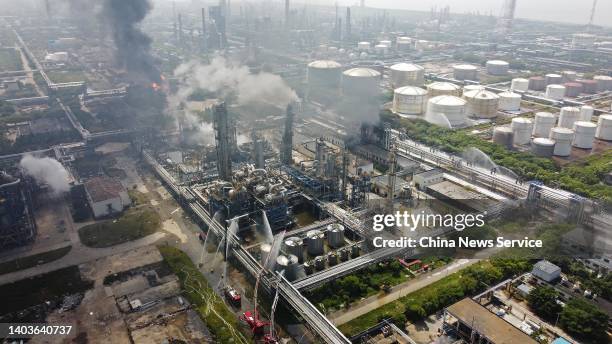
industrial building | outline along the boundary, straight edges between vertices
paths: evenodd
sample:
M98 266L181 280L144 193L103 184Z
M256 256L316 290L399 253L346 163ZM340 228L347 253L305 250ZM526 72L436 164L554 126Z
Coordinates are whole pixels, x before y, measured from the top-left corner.
M85 182L84 184L89 204L95 218L100 218L120 213L125 209L131 205L131 200L126 189L120 182L108 177L93 177Z

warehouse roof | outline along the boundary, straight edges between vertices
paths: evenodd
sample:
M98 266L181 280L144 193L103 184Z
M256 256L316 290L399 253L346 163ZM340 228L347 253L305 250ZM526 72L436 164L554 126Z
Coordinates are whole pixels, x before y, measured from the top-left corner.
M121 183L115 180L108 177L94 177L85 182L85 187L91 199L95 203L100 202L120 197L120 193L125 191L125 190Z

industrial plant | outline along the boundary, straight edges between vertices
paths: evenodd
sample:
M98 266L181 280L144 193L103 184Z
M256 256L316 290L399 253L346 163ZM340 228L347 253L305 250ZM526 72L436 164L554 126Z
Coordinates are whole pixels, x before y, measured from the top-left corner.
M561 3L555 12L544 1L500 0L482 2L480 7L459 1L383 2L179 0L0 0L0 296L0 342L5 343L413 343L608 343L612 337L612 26L612 7L606 2Z

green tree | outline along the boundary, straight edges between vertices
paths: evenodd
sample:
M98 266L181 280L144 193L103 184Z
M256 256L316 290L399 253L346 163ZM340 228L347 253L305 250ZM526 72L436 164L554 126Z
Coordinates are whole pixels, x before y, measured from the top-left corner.
M556 318L557 314L561 312L562 308L560 304L557 303L558 293L554 288L547 286L538 286L531 291L527 298L529 305L534 312L540 316L547 319L551 320Z
M567 303L562 312L559 320L561 327L569 333L577 337L586 342L597 343L608 343L608 336L606 332L608 326L609 316L594 305L582 299L575 298Z

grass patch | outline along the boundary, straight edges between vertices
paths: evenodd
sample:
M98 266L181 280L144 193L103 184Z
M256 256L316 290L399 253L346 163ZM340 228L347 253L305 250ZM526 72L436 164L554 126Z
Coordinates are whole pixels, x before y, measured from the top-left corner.
M20 55L18 51L12 48L7 48L3 49L0 49L0 71L18 71L23 69L22 63Z
M52 81L56 83L79 82L86 81L86 75L81 71L47 71L47 75Z
M250 343L240 331L237 317L230 311L221 298L215 293L206 280L187 255L182 251L173 247L167 246L160 246L159 249L166 262L173 271L179 278L186 297L194 306L201 318L205 323L215 338L214 343Z
M79 229L79 236L82 243L89 247L103 248L112 246L141 238L154 233L160 228L161 220L157 212L151 207L146 206L129 209L117 219L89 225Z
M71 250L72 246L67 246L61 248L13 260L2 263L0 263L0 275L9 273L30 268L40 264L43 264L51 262L61 258L67 254Z

